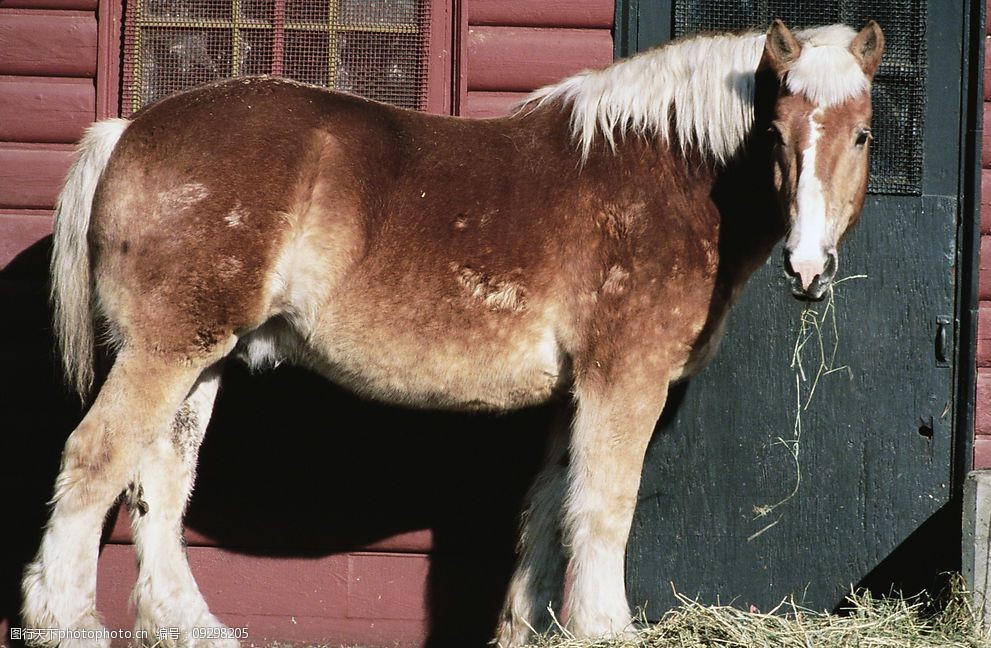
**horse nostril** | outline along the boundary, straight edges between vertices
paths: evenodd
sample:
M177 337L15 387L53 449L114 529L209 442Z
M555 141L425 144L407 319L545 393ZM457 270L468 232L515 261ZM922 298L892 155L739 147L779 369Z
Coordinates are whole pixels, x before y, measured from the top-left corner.
M834 249L826 250L826 261L823 270L822 278L827 281L831 281L835 276L838 269L838 252Z
M783 267L787 275L792 276L796 274L791 262L791 253L787 250L783 250Z

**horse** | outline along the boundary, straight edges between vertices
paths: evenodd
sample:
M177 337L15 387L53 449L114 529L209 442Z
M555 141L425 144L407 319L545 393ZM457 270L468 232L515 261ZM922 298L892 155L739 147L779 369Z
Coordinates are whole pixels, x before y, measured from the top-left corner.
M180 628L179 645L237 646L237 642L208 608L189 570L181 538L183 516L225 360L236 358L259 370L285 360L302 365L363 396L413 407L501 411L557 400L573 418L551 441L522 518L517 561L494 635L498 646L520 646L560 608L571 633L581 637L621 636L633 630L624 579L624 557L646 449L671 384L697 373L716 350L728 311L749 276L784 239L783 271L796 298L821 300L837 273L839 244L859 217L867 188L872 87L885 40L875 21L857 31L841 24L795 31L776 20L766 32L710 34L671 42L599 70L583 72L534 93L506 118L478 120L423 114L349 95L268 77L227 80L169 96L125 119L99 121L85 133L55 209L52 275L55 328L68 381L85 401L94 390L94 350L102 340L114 359L87 412L65 443L47 526L22 582L24 625L63 630L61 644L107 645L95 604L97 560L103 516L123 492L130 513L140 570L133 596L137 629L152 638L159 628Z

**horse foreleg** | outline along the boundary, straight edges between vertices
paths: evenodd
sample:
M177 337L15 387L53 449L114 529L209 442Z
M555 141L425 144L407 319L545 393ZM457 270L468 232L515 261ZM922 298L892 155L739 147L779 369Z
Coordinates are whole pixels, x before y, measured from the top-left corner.
M35 560L27 566L22 585L23 596L22 619L25 627L56 629L63 632L33 638L32 644L93 645L110 645L95 607L95 595L99 541L106 512L133 477L139 456L152 440L165 433L175 412L201 371L180 361L167 362L159 356L131 352L125 348L119 355L91 409L66 441L50 516Z
M667 375L648 370L648 363L634 362L609 366L604 360L596 365L602 369L586 375L576 386L577 410L573 427L564 520L565 543L570 549L569 569L572 580L567 605L569 630L579 637L617 636L631 631L631 616L625 588L625 551L639 487L644 455L667 395Z
M127 498L138 559L139 573L132 599L136 610L136 635L143 643L167 646L176 642L158 633L165 629L179 629L180 635L177 644L183 646L238 646L238 641L228 635L226 627L211 614L190 570L182 537L184 512L194 483L197 457L211 414L220 381L221 367L216 365L203 373L175 415L169 434L158 437L142 454L135 477L128 490Z
M496 645L503 647L518 646L526 643L534 631L543 632L551 628L553 620L547 608L553 604L559 606L563 603L565 560L561 543L561 516L567 476L567 424L552 431L545 463L528 495L527 508L523 516L519 541L517 566L511 578L495 639Z

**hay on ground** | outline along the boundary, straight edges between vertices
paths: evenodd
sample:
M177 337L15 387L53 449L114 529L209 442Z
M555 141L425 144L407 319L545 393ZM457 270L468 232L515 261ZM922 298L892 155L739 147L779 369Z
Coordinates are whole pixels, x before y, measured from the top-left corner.
M756 647L779 648L929 648L991 648L991 637L980 630L971 603L971 597L959 578L955 578L947 592L938 603L919 597L905 599L896 597L873 598L868 593L853 593L848 598L846 614L827 614L802 608L792 600L786 600L770 612L745 611L731 606L708 606L679 594L679 606L667 612L657 624L648 626L631 638L588 642L576 639L559 626L556 632L538 638L531 648L751 648Z

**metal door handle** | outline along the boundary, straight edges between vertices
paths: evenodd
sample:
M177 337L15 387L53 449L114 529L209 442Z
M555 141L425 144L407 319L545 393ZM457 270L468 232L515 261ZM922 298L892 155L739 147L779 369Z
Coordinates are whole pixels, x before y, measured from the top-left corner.
M949 366L949 346L947 329L951 324L950 318L946 317L938 317L936 322L937 326L935 340L935 355L937 366Z

